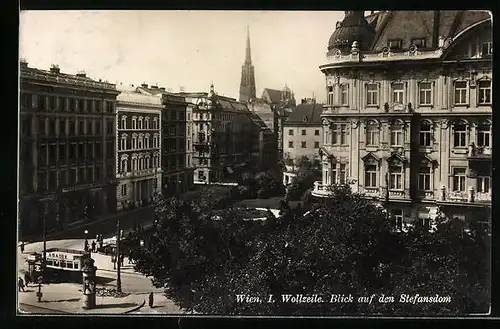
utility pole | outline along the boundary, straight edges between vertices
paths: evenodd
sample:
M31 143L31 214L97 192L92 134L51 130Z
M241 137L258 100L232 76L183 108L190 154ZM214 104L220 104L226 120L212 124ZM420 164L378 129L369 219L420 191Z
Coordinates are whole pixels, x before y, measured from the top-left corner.
M116 252L117 272L117 276L116 289L118 293L122 292L121 282L121 278L120 267L121 269L120 248L121 232L120 225L120 221L118 218L117 223L117 233L116 248Z

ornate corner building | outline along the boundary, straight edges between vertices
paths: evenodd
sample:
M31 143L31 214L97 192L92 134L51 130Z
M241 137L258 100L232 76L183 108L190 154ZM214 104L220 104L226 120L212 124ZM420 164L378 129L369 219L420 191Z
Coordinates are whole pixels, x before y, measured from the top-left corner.
M187 102L191 104L192 112L192 134L194 178L194 184L228 183L236 181L240 172L249 165L252 145L252 128L253 124L250 118L250 112L245 104L238 102L234 99L216 94L212 84L209 93L204 92L192 93L183 93Z
M352 190L379 201L389 200L388 208L397 220L398 225L416 220L426 223L440 212L448 217L489 223L491 215L492 131L492 21L490 13L483 11L381 11L365 17L363 11L346 11L344 20L339 22L329 41L326 63L319 67L326 77L327 104L321 116L323 124L323 146L320 153L323 165L322 181L315 183L313 195L320 198L330 195L328 187L334 184L350 184ZM344 167L348 173L341 174Z
M161 97L143 94L134 89L123 89L117 97L117 112L116 116L117 128L116 176L119 181L116 192L117 196L117 210L123 210L150 204L155 193L161 192L162 180L162 159L161 155L162 139L161 125L163 104Z
M26 62L20 61L20 125L19 176L20 230L22 235L40 234L44 223L47 231L62 229L73 222L95 218L116 211L115 142L115 133L116 97L119 93L113 84L91 79L83 72L74 75L61 72L58 66L54 65L48 70L30 68Z

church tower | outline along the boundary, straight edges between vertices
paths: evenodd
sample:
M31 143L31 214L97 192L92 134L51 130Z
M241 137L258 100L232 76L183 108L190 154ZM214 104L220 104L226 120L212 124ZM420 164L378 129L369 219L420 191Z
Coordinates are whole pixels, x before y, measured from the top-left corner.
M254 67L252 64L251 58L250 37L249 32L249 28L247 25L246 58L245 56L245 61L242 67L241 81L240 86L240 91L239 102L248 102L251 100L256 98L256 91L254 71Z

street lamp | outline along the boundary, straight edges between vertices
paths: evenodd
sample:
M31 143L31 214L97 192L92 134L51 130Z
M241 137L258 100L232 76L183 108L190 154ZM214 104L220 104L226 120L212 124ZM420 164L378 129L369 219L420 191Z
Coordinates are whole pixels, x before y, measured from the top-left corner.
M88 249L88 240L87 238L88 234L88 230L86 230L84 231L85 237L84 245L84 249L87 253Z

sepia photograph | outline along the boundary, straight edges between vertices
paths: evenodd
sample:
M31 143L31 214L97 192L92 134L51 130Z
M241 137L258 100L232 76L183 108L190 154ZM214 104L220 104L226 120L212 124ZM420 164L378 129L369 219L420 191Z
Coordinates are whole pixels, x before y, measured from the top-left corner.
M17 281L17 316L91 316L336 317L427 318L491 316L492 127L492 12L485 10L355 11L21 10L19 14Z

